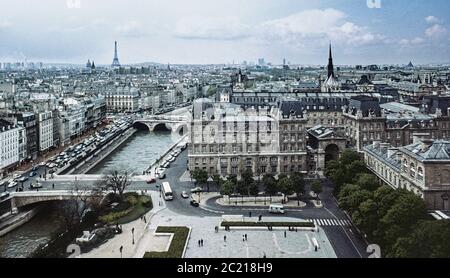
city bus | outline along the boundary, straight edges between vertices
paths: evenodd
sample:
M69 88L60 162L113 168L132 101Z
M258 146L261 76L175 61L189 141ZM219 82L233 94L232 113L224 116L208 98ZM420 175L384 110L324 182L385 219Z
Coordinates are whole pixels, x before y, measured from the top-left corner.
M166 201L169 200L173 200L173 193L169 183L167 182L163 182L162 185L162 192L163 196Z

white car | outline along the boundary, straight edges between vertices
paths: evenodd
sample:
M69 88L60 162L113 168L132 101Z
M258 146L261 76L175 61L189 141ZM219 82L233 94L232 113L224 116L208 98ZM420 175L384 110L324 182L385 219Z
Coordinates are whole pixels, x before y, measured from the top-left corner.
M181 196L181 197L185 199L189 198L189 194L185 191L182 191Z
M13 177L13 179L17 179L21 177L22 176L18 174L14 174Z
M10 185L6 186L9 188L13 188L17 186L19 184L16 182L12 182L8 184Z

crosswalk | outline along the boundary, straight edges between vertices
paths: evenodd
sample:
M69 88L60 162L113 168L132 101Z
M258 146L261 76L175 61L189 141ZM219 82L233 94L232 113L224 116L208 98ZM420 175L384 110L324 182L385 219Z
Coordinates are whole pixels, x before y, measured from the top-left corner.
M351 226L351 222L349 220L333 219L305 219L309 222L312 222L317 225L320 226Z

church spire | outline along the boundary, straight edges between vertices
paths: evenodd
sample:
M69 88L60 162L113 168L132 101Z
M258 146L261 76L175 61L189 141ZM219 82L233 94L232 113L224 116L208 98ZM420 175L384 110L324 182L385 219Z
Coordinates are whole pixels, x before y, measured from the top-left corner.
M330 42L329 49L329 53L328 70L328 78L330 78L330 76L335 77L334 70L333 60L332 55L332 49L331 44Z

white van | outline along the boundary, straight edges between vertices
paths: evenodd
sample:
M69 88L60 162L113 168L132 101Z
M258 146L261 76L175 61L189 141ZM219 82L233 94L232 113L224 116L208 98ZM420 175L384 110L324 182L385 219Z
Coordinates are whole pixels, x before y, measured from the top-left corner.
M284 206L280 204L273 204L269 206L269 212L275 214L283 214L285 213L284 208Z

